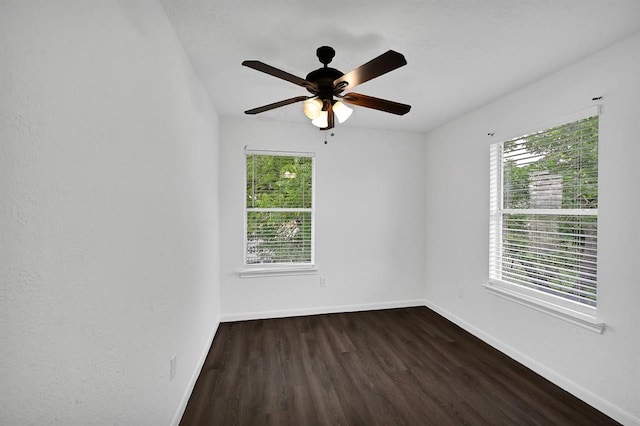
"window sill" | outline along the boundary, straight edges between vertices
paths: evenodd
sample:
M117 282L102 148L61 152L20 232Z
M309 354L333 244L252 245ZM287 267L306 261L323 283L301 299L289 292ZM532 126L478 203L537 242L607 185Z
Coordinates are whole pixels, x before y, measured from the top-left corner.
M262 266L253 268L249 267L241 270L237 273L240 278L252 278L267 277L288 276L311 275L316 274L318 270L315 266L311 265L297 266L284 266L280 265L276 267L266 267Z
M599 334L603 333L606 325L596 317L564 306L561 306L550 301L543 300L527 294L519 289L513 289L509 288L505 285L490 282L483 287L490 293L514 302L539 311L571 323Z

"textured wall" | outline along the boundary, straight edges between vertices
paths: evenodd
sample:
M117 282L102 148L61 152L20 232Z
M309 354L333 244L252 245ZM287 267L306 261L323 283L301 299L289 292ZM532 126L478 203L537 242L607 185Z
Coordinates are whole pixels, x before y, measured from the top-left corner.
M636 307L640 296L638 253L640 237L638 222L639 201L638 196L640 146L637 134L637 123L640 116L640 38L639 34L491 104L429 134L426 159L427 179L426 269L428 302L458 322L575 394L626 424L640 424L640 311ZM592 106L591 98L603 96L599 146L598 315L606 325L605 333L601 335L490 294L482 287L488 280L489 144L530 130L540 124ZM464 287L464 298L458 298L458 286Z
M222 313L224 318L246 318L370 308L422 304L424 293L423 253L424 205L422 154L425 142L419 134L370 130L356 127L359 109L355 109L349 122L335 129L327 144L323 143L325 135L305 120L300 109L301 123L276 123L263 121L259 118L240 120L225 120L221 122L221 172L226 184L221 188L221 241L225 248L221 258ZM239 279L237 273L243 266L243 205L244 146L253 149L265 149L316 152L316 257L317 275ZM320 276L327 278L327 287L320 288Z
M217 117L161 8L156 2L80 1L42 2L0 2L0 364L0 425L45 424L169 424L177 411L219 318L217 227ZM177 376L169 381L169 359L177 354Z

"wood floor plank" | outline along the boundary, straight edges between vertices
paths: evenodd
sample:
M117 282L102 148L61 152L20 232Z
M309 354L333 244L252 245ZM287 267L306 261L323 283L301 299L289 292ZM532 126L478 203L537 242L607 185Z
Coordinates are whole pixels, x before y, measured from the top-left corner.
M219 425L565 425L617 425L614 421L425 307L225 323L220 325L180 424L184 426Z

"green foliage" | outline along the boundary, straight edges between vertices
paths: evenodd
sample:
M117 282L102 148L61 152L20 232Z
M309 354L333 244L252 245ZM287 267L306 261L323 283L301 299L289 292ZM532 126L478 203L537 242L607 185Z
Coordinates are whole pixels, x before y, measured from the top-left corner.
M247 206L259 208L310 208L312 201L312 157L288 157L269 155L249 155L247 159L246 175L247 189Z
M308 157L263 155L248 155L246 163L246 203L248 208L257 209L248 213L247 232L247 263L307 263L311 261L312 218L310 210L312 206L312 187L313 159Z
M598 202L597 174L598 166L598 117L591 117L586 119L510 140L504 143L503 151L506 155L524 150L536 161L519 165L517 159L510 159L504 162L504 208L529 208L531 199L530 188L530 177L537 172L544 172L562 177L562 208L597 208Z

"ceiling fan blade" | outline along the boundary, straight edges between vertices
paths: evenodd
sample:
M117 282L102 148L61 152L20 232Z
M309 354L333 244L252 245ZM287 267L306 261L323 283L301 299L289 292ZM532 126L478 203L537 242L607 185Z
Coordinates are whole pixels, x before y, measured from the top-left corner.
M401 54L392 50L390 50L359 67L334 80L334 86L343 90L351 89L360 84L382 75L403 66L407 64L405 57Z
M245 114L249 114L252 115L260 113L291 104L302 101L306 100L310 97L304 96L295 97L270 104L255 108L245 111Z
M412 107L409 105L374 97L351 92L341 97L344 102L351 104L374 109L398 115L403 115L409 112Z
M259 61L253 60L246 60L242 62L242 65L273 76L306 88L313 91L315 93L318 89L316 84L296 76L284 71L271 66Z

